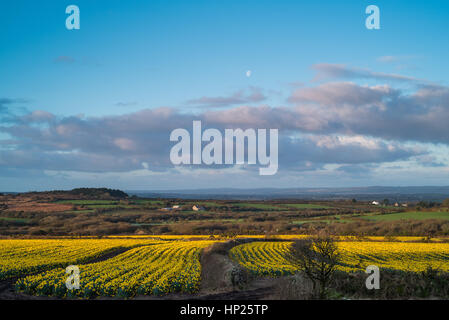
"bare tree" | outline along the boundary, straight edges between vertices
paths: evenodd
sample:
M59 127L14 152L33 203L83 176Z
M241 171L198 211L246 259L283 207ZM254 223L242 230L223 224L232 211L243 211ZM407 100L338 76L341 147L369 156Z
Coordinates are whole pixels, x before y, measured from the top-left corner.
M292 251L295 258L296 258L301 269L305 274L313 283L313 289L316 290L317 283L319 286L319 299L325 299L327 295L327 288L333 276L340 259L340 255L337 246L331 237L326 237L324 238L320 238L306 239L297 241L293 244Z
M449 207L449 198L448 198L444 199L444 200L442 204L443 207Z

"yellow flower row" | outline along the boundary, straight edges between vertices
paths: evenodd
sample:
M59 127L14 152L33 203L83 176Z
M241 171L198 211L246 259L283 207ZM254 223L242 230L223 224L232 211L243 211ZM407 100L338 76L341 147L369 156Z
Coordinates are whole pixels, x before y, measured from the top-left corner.
M17 280L16 288L29 294L46 295L87 297L100 296L116 296L131 297L138 294L147 295L160 295L175 292L193 293L199 289L201 275L200 254L202 249L211 245L214 241L194 241L188 242L176 241L135 248L115 257L101 262L84 265L79 265L80 289L67 290L65 282L67 278L64 269L56 269Z
M135 239L54 239L36 240L0 240L0 279L7 278L47 270L52 268L66 266L72 264L80 264L87 261L119 248L131 248L137 246L159 243L161 242L148 239L139 240Z
M381 268L416 272L425 270L430 267L444 271L449 271L449 243L417 243L395 242L382 242L361 241L357 242L337 242L338 248L341 254L342 259L338 269L349 272L360 270L365 270L368 265L375 265ZM292 254L291 249L292 242L253 242L234 247L230 251L230 257L247 269L257 274L262 275L276 276L293 273L300 269Z

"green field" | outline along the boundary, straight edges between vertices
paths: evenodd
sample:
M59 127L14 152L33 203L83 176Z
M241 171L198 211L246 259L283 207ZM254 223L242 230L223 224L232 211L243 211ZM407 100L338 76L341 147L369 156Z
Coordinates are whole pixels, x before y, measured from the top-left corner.
M120 205L114 204L89 204L91 205L87 205L85 206L91 209L106 208L112 208L121 207Z
M24 223L28 223L30 220L31 219L21 218L4 217L0 217L0 220L12 222Z
M381 215L381 214L366 216L362 218L364 219L378 221L394 221L404 219L422 220L429 219L438 219L449 220L449 212L419 212L416 211L412 212L402 212L398 213L386 214Z
M119 208L133 208L135 207L130 205L110 204L98 204L93 205L87 205L88 208L93 209L102 209Z
M285 204L282 206L284 206L297 209L329 209L332 207L320 205L314 204Z
M180 205L184 205L189 206L198 205L206 207L218 207L223 206L225 205L220 203L209 201L203 202L199 201L201 202L188 202L184 204L181 203Z
M158 200L142 199L135 199L131 201L134 203L140 205L150 204L151 205L163 205L163 201Z
M61 201L57 201L57 203L69 204L80 205L117 205L118 203L118 201L108 200L59 200Z
M85 213L91 213L95 211L92 209L87 209L85 210L76 210L64 211L64 213L70 214Z
M280 207L273 205L261 203L233 203L229 204L229 205L242 208L252 208L260 210L283 210Z

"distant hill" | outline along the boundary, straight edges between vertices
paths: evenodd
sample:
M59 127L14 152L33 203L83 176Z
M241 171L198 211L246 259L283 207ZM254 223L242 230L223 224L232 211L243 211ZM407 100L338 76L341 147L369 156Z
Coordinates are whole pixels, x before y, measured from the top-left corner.
M120 199L127 198L128 194L120 190L115 189L101 188L78 188L71 190L59 190L40 192L30 192L26 194L33 195L46 196L54 198L73 199Z
M440 202L449 197L449 186L417 186L395 187L372 186L370 187L334 188L267 188L249 189L227 188L179 190L143 190L123 191L115 189L103 188L78 188L71 190L61 190L38 192L30 192L25 194L30 195L34 195L40 198L56 199L121 199L133 196L156 198L202 199L233 200L258 200L287 199L310 200L335 200L344 199L371 200L382 200L386 198L392 201L406 201L410 202L427 201L433 201ZM3 193L13 195L14 193Z
M144 197L176 198L193 199L233 199L237 200L290 199L325 200L350 199L354 198L358 200L382 200L386 198L395 201L441 201L449 197L449 186L424 186L394 187L373 186L369 187L337 188L270 188L248 189L219 188L215 189L178 190L168 191L127 191L128 194Z

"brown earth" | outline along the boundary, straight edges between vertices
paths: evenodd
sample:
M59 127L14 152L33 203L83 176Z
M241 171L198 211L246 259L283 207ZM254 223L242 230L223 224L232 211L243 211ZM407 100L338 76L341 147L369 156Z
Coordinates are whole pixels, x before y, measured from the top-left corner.
M67 204L46 202L42 202L42 200L39 200L34 197L27 197L23 196L19 197L8 197L4 196L0 197L0 201L6 206L5 212L42 212L46 213L57 212L69 211L73 208L73 204Z

